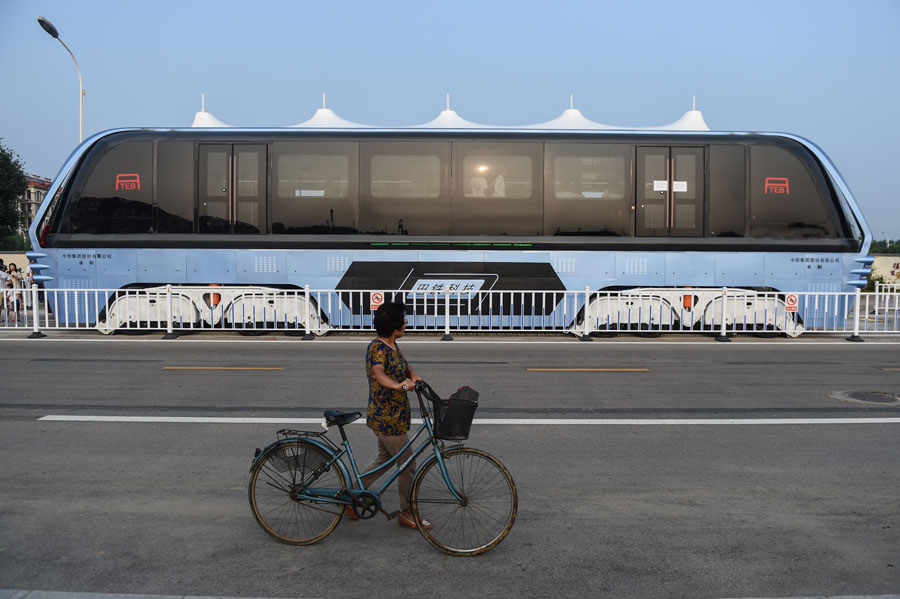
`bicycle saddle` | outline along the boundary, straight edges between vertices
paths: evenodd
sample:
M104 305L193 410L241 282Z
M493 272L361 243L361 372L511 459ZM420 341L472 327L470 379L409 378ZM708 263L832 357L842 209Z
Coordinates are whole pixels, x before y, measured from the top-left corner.
M353 422L363 416L360 412L343 412L332 410L328 410L324 412L325 420L329 426L337 425L342 426Z

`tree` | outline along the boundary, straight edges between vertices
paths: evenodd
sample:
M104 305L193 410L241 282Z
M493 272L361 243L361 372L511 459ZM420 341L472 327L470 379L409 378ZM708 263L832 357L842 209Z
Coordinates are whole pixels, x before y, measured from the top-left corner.
M900 254L900 240L873 240L872 244L870 248L870 253L875 254Z
M18 233L22 223L22 217L18 207L19 198L24 196L26 189L26 183L21 159L11 150L5 147L0 142L0 239L9 237Z

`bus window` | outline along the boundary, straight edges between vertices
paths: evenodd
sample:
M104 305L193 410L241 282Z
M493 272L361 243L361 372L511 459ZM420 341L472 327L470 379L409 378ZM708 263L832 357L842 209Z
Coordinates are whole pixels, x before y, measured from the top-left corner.
M549 235L581 235L626 236L631 235L631 204L630 191L631 153L630 146L622 144L574 144L547 144L545 148L548 182L545 191L544 220L544 234Z
M541 235L543 228L543 201L540 193L543 162L541 143L454 142L453 147L456 192L453 199L452 235Z
M158 145L157 166L156 231L160 233L192 233L194 217L194 144L190 142L174 142L160 141Z
M96 234L150 233L153 225L152 188L152 167L153 145L151 141L121 143L106 149L83 173L75 183L74 191L70 197L62 232Z
M273 144L274 154L274 181L275 189L272 208L272 233L277 234L344 234L357 232L358 214L357 185L358 143L337 142L312 142L277 142Z
M706 235L710 237L745 237L746 194L745 173L745 147L736 145L711 145L709 149L709 216Z
M750 193L750 231L752 237L804 238L836 237L835 227L828 217L823 202L822 188L817 185L809 170L794 152L782 147L755 145L750 149L750 174L751 178Z
M361 146L360 201L360 232L379 234L440 235L449 233L450 212L449 199L449 166L450 144L446 142L362 142Z

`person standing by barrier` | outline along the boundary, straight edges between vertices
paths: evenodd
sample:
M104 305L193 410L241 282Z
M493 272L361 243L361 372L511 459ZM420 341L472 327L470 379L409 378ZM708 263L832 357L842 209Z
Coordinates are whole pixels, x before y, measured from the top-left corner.
M19 318L23 308L22 295L22 291L24 288L24 276L15 263L10 263L8 267L8 282L13 289L13 296L11 299L13 310L16 314L15 318Z
M11 313L8 311L7 290L7 284L9 279L7 269L7 267L2 259L0 259L0 313L4 322L8 322Z
M33 273L31 269L31 263L34 261L29 261L29 264L25 268L23 272L23 288L25 292L23 297L26 311L32 307L32 297L30 291L33 284Z
M21 304L20 297L15 288L12 280L8 279L6 282L6 288L4 292L4 295L6 311L5 320L7 321L11 320L16 321L19 317L19 312L21 308Z
M379 307L373 318L377 336L368 346L366 357L366 369L369 386L367 424L374 432L378 441L378 456L362 472L367 472L383 464L402 449L408 441L408 431L411 420L411 408L407 392L413 389L415 382L421 379L409 365L397 344L397 340L404 335L406 325L405 306L402 302L388 302ZM414 460L402 472L398 478L398 490L400 495L401 511L398 519L401 526L416 528L408 503L411 479L416 467ZM378 479L385 472L363 477L363 485L367 487ZM399 460L398 464L408 458L409 450ZM344 510L353 518L352 510Z

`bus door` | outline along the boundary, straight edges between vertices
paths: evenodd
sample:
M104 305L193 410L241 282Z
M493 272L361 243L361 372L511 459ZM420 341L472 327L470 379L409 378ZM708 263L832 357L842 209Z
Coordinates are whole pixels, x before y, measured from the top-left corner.
M702 236L704 215L704 148L672 147L637 147L636 193L636 236Z
M267 162L267 147L263 144L199 144L199 155L198 232L203 233L226 234L254 234L266 232Z

